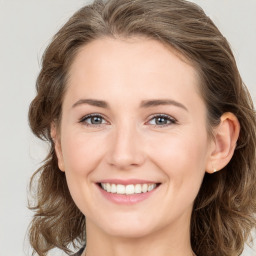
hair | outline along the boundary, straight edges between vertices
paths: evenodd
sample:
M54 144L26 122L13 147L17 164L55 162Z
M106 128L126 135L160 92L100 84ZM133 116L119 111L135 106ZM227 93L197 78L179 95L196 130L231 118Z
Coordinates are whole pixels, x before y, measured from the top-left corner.
M141 36L167 44L193 64L200 77L200 90L208 111L208 125L212 128L219 124L222 114L228 112L234 113L240 122L241 131L233 157L227 166L213 175L205 174L200 190L195 200L191 221L191 240L192 248L198 256L236 256L241 254L245 243L250 238L251 230L255 228L256 198L256 118L252 100L240 76L233 54L227 41L211 20L200 7L193 3L181 0L111 0L107 1L97 1L80 9L67 22L57 33L43 55L42 62L42 67L36 83L37 94L30 106L29 113L29 120L32 131L38 137L49 142L50 150L43 164L35 173L31 179L31 190L34 190L35 202L30 206L35 212L30 228L29 236L33 251L43 256L53 248L59 248L70 254L69 245L85 243L85 218L72 200L67 184L65 174L59 170L53 141L50 135L51 124L54 120L59 125L61 120L62 104L70 67L79 50L91 41L105 37L122 38Z

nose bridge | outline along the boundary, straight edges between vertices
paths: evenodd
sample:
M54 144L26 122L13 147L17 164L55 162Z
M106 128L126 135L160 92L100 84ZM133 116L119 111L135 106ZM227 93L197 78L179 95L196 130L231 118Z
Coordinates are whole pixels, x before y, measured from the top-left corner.
M110 152L110 164L114 165L120 169L128 169L132 167L141 165L144 161L144 155L141 135L138 128L134 122L128 121L120 122L115 128L113 132L112 143Z

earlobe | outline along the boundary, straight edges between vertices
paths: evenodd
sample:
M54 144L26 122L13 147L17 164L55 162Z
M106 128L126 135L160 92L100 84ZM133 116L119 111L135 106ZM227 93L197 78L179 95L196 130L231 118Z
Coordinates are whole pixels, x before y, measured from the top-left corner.
M228 112L229 113L224 113L221 117L220 123L214 130L214 144L207 167L206 169L208 173L213 173L224 168L230 161L234 153L239 135L240 131L240 125L238 120L236 116L232 113Z
M51 127L51 137L54 143L55 152L58 160L58 166L60 170L64 172L65 171L64 169L63 154L62 156L61 144L60 139L57 132L57 128L55 122L52 122Z

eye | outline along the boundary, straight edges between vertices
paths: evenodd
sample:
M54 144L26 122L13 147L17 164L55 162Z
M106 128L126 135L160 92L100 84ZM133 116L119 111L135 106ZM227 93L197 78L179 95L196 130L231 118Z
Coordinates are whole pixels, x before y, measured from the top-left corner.
M89 114L91 115L87 115L83 117L80 121L80 123L82 123L88 126L99 126L97 125L107 124L107 121L99 114Z
M173 124L175 124L177 121L175 119L168 115L162 114L158 114L160 115L156 115L151 118L148 122L148 124L156 126L167 126Z

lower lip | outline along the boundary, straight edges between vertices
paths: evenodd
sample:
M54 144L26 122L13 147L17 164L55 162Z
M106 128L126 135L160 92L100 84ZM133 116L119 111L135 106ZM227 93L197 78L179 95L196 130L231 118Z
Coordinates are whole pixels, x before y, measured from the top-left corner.
M149 198L155 192L158 187L157 187L149 192L144 193L136 194L129 195L121 194L110 193L104 190L100 187L99 188L99 189L104 197L108 200L114 203L118 204L122 204L129 205L138 203L143 201Z

